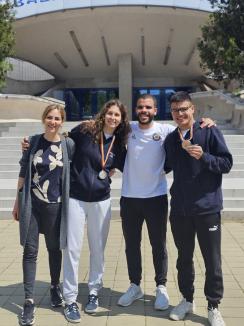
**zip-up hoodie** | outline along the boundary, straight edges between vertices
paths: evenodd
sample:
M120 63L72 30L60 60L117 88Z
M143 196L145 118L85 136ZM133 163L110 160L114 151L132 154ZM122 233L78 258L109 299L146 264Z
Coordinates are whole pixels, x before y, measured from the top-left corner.
M71 172L70 197L79 200L87 202L92 202L101 201L110 198L110 186L111 180L109 176L102 180L98 176L99 172L102 170L100 145L94 142L91 133L81 133L80 125L71 130L69 137L73 139L76 145L76 150L72 161ZM105 166L105 171L108 172L113 168L117 168L123 172L123 169L126 152L125 147L120 145L119 139L116 138ZM104 144L104 156L106 157L107 152L112 140L112 136L106 140L105 136L103 140Z
M233 164L232 157L227 147L222 134L216 127L206 128L201 128L199 122L195 122L193 126L193 135L192 144L197 144L201 146L203 150L203 156L198 160L190 156L181 146L181 142L177 128L172 133L168 135L165 141L166 160L165 165L166 172L173 170L174 179L170 190L171 198L171 215L199 215L217 213L223 208L223 202L221 186L222 184L222 174L229 172ZM184 138L189 139L189 131Z

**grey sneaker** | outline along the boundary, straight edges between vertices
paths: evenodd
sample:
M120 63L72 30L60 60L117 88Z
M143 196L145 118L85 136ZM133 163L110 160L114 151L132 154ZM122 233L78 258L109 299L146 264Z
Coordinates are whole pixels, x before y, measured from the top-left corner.
M216 308L208 310L208 320L211 326L225 326L225 323L221 315L220 311Z
M183 298L180 303L176 306L174 307L170 313L170 319L177 321L182 320L185 318L186 314L191 313L193 313L195 310L195 305L193 301L193 303L189 302L187 302L185 298Z
M20 319L20 324L23 325L33 325L35 322L35 304L28 300L26 300L24 304L22 313Z
M67 320L68 321L72 323L79 323L81 319L78 306L76 302L74 302L68 305L66 304L65 303L64 314Z
M94 295L95 294L90 294L88 297L88 301L85 307L85 312L89 314L95 313L98 309L99 305L98 300L98 296Z
M154 305L155 310L164 310L168 309L169 305L169 298L166 287L163 285L159 285L156 290L156 299Z
M127 291L122 295L118 301L118 305L123 306L127 306L131 305L134 301L143 297L143 293L140 286L137 285L133 283L131 283L131 284Z

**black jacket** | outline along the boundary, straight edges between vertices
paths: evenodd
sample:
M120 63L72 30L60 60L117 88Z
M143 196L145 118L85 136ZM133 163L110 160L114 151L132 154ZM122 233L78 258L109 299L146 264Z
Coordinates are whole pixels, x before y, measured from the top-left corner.
M198 215L216 213L220 211L223 207L223 203L221 186L222 182L222 174L229 172L233 164L232 157L227 147L222 134L216 127L206 128L201 128L199 123L195 122L193 128L193 135L192 144L199 144L202 148L204 153L200 160L191 157L181 146L181 141L177 129L167 136L165 143L166 158L165 167L166 172L173 170L174 179L170 190L171 196L171 214L174 215ZM189 138L189 133L185 138Z
M110 186L111 180L108 175L104 180L99 179L98 175L102 168L101 163L101 158L100 145L94 142L90 133L80 133L80 126L76 126L69 134L69 137L73 139L76 145L76 149L71 166L71 173L70 196L71 197L82 201L89 202L101 201L110 198ZM105 166L105 169L108 173L112 168L117 168L123 171L124 162L126 154L126 150L124 146L120 145L119 139L115 139L111 152ZM104 136L104 155L105 157L110 144L112 140L112 137L107 139Z

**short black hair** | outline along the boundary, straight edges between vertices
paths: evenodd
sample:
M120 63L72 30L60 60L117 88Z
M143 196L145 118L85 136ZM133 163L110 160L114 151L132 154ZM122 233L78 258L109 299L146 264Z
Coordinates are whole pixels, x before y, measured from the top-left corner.
M154 107L157 107L157 101L156 97L150 94L141 94L137 99L137 103L140 99L144 100L147 99L151 99L153 101L154 105Z
M170 97L170 104L174 103L177 102L175 103L186 101L192 102L192 101L191 97L188 92L184 91L179 91L175 93Z

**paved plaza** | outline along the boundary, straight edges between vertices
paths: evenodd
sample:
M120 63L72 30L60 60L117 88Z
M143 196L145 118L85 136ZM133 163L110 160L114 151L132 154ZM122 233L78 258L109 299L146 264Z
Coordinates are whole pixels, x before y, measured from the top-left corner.
M100 294L100 311L95 315L89 316L82 311L88 295L87 284L89 259L87 239L85 238L80 264L79 283L79 293L78 302L82 312L81 326L118 326L122 325L135 326L155 326L208 325L206 317L206 303L203 292L204 268L198 245L196 249L195 256L196 278L195 285L196 289L195 298L197 309L196 314L188 316L185 321L174 322L168 319L169 310L165 311L155 311L153 307L155 292L154 274L150 247L146 227L143 231L142 251L143 261L143 274L142 287L145 293L144 299L139 300L129 307L120 307L116 304L119 297L128 287L127 269L124 251L124 242L121 230L121 221L116 219L111 221L111 228L106 250L106 270L104 278L104 287ZM18 316L21 311L23 300L22 271L21 267L22 249L19 244L18 223L10 220L0 220L0 325L13 326L18 325ZM244 223L226 221L223 225L222 247L225 290L224 298L220 307L227 326L244 326ZM44 240L41 235L40 250L38 264L35 301L37 305L36 320L35 326L61 326L70 324L64 319L62 308L54 309L50 308L49 299L49 274ZM170 308L179 302L180 297L176 282L176 271L175 267L176 253L170 229L168 225L168 235L169 267L167 288L170 296Z

